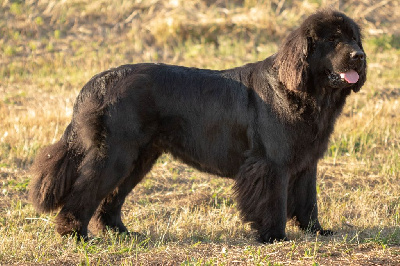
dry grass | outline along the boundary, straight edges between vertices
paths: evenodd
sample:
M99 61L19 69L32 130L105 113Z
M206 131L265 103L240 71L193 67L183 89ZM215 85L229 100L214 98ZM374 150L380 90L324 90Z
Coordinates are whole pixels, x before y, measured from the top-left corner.
M395 265L400 263L400 71L400 5L398 1L327 1L200 0L100 1L77 0L69 1L14 1L0 0L0 233L0 264L126 264L198 265L202 264L255 265L291 264L322 265L376 264ZM320 164L318 188L320 216L323 225L338 232L334 237L314 237L301 233L291 222L287 228L291 242L262 245L257 244L248 225L242 223L232 196L232 181L201 173L173 160L167 155L162 157L149 175L128 198L123 210L125 223L131 229L144 234L144 239L135 239L108 234L93 238L89 243L77 243L72 239L63 239L54 233L54 215L37 215L26 199L26 188L30 178L27 171L38 149L58 139L69 121L74 100L81 87L91 76L105 69L125 63L156 61L191 66L222 69L265 58L277 50L280 40L306 16L318 8L327 6L338 7L360 22L364 29L365 45L369 59L369 79L361 92L351 96L333 135L328 152Z

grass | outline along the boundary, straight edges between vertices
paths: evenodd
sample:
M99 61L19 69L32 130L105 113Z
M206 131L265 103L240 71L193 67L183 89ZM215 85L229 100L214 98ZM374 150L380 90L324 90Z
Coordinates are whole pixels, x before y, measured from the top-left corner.
M327 265L376 264L395 265L400 263L400 39L398 29L400 7L398 1L373 1L361 0L338 4L338 1L266 1L260 0L214 1L198 0L176 1L90 1L84 0L62 1L0 1L0 117L0 260L0 264L21 264L135 265L139 264L194 265L279 265L286 264ZM38 215L27 200L27 185L30 179L28 170L37 151L42 147L57 140L71 118L73 102L81 87L96 73L121 64L143 62L157 62L218 69L228 68L263 59L278 50L280 40L306 16L324 6L339 7L359 22L364 30L364 44L368 57L368 81L360 92L351 96L337 125L325 157L320 163L318 175L318 197L321 223L337 232L333 237L312 236L302 233L291 221L286 228L291 242L262 245L255 242L253 232L241 221L232 193L232 181L198 172L164 154L149 175L127 199L123 209L123 219L128 228L144 235L141 239L109 233L92 237L88 243L78 243L73 239L60 238L54 231L54 215Z

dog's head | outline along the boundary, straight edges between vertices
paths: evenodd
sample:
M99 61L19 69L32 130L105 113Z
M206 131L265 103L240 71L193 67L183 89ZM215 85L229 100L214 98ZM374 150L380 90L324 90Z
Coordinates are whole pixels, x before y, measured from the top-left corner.
M278 70L279 79L289 90L296 90L307 91L307 85L311 84L323 87L329 87L335 89L351 88L355 92L359 91L366 80L366 56L362 46L360 29L354 21L342 13L330 10L322 10L308 17L299 28L290 34L283 44L274 61L274 65Z

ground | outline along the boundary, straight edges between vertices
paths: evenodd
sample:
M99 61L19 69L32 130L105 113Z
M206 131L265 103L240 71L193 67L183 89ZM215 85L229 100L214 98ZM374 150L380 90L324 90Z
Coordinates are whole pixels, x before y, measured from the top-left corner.
M0 264L113 265L157 264L162 265L291 265L400 265L400 52L400 4L397 0L375 1L300 1L256 0L216 1L205 0L95 1L82 0L62 1L16 1L0 0L0 258ZM27 186L30 179L29 168L38 150L59 138L71 117L73 103L81 87L96 73L126 63L159 62L204 68L224 69L263 59L277 51L281 40L307 16L319 8L329 6L338 8L356 20L363 28L364 44L368 59L368 81L359 93L351 95L337 124L326 154L319 164L317 189L321 224L337 232L333 237L311 236L299 231L292 220L286 228L290 241L266 245L258 244L248 224L243 223L237 209L230 180L199 172L175 160L168 154L162 156L147 177L129 196L123 208L123 219L128 228L141 234L141 238L115 235L112 231L102 235L90 234L90 241L86 243L60 237L54 231L55 214L37 214L27 199Z

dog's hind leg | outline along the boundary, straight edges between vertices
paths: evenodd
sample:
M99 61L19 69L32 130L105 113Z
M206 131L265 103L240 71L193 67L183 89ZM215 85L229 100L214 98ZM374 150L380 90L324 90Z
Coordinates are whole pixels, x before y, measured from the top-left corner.
M65 203L56 219L57 227L57 232L62 235L75 235L87 238L87 226L93 214L101 202L106 196L117 188L132 171L132 164L138 158L134 151L134 149L125 143L120 143L117 145L110 145L106 155L95 148L88 151L85 156L79 170L79 176L73 186L71 191L65 200Z
M113 191L105 197L96 211L91 221L91 225L98 231L106 231L108 228L116 231L120 233L129 232L121 220L121 208L124 203L126 197L151 169L153 165L162 152L155 148L147 148L146 150L140 153L138 159L134 163L134 168L128 177Z

